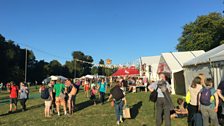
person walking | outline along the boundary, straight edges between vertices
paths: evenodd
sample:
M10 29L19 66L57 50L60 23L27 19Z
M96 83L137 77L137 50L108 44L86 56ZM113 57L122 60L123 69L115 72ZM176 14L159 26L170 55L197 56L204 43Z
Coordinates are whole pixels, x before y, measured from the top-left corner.
M150 92L152 92L157 89L158 94L156 104L156 126L161 126L163 121L163 115L164 113L165 125L166 126L171 126L170 110L173 109L170 107L173 107L172 102L170 98L171 88L170 84L166 81L166 76L162 73L160 73L159 78L160 76L160 81L155 82L150 85L149 86L148 88Z
M26 102L28 98L28 95L29 91L27 86L25 86L25 85L22 81L20 84L20 88L19 93L20 93L19 97L20 103L22 107L22 111L25 111L26 109Z
M15 112L17 109L17 105L18 91L19 89L17 85L12 81L8 84L8 92L10 92L10 108L8 113L12 113L13 104L15 106L14 109Z
M108 99L108 102L113 98L114 105L116 117L117 125L118 125L123 122L123 118L122 120L123 114L123 106L126 106L126 101L125 96L122 89L121 90L121 85L119 81L117 81L117 83L110 91L110 95Z
M98 85L99 85L100 98L101 104L102 106L104 104L105 98L105 94L107 90L107 83L106 83L104 78L102 78Z

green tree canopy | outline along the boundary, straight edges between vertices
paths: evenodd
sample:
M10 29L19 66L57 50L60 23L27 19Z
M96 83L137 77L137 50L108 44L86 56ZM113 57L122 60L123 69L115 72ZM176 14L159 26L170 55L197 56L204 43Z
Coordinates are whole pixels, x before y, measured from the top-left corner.
M75 65L74 63L75 69L74 67L75 72L74 70L75 74L75 77L79 77L89 74L91 74L91 67L93 66L92 61L93 63L93 59L92 56L86 55L82 52L80 51L74 51L72 54L73 58Z
M98 68L98 74L101 75L106 75L105 70L105 68L100 66ZM105 60L101 59L100 58L99 65L105 65L104 61Z
M179 38L179 42L176 47L177 50L180 51L186 51L199 50L203 50L207 51L216 47L223 43L224 39L224 20L223 16L219 13L209 13L211 14L200 16L195 20L195 21L185 25L183 28L182 36Z

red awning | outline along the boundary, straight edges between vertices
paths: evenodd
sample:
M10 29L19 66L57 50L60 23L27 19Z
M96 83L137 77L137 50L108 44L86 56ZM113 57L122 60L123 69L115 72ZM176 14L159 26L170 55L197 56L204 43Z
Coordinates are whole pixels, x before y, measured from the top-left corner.
M130 76L139 75L140 74L139 70L132 66L133 67L127 68L120 68L111 76Z

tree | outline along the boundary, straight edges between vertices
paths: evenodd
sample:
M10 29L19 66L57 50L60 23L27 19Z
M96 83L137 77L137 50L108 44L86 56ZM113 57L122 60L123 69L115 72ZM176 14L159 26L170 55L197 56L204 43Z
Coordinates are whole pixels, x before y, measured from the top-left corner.
M218 46L223 43L224 39L224 20L223 16L219 13L209 13L211 14L200 16L195 20L195 21L185 25L183 28L182 36L179 38L179 42L176 48L179 51L186 51L199 50L203 50L207 51L212 49Z
M83 52L79 51L74 51L72 54L74 62L75 69L74 67L75 73L75 77L80 77L91 73L91 70L93 59L92 57L84 54Z
M100 59L99 63L98 72L99 75L106 75L105 72L105 68L103 67L101 67L105 65L104 60ZM100 66L101 64L102 66Z
M62 75L69 78L73 78L74 76L74 61L66 61L65 65L63 66L63 70Z
M91 73L93 75L97 75L98 73L98 69L95 65L93 68L92 66Z
M59 64L61 63L56 60L52 60L49 64L48 67L49 65L49 74L52 75L61 75L63 68L61 64Z

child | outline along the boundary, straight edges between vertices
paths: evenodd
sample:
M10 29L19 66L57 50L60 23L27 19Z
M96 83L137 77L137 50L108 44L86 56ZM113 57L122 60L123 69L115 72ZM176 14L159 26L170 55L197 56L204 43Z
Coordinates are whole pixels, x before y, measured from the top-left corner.
M202 89L201 90L199 94L199 102L201 113L202 113L203 123L204 126L208 126L209 124L209 117L211 120L212 125L217 126L219 125L217 115L218 107L218 103L219 101L218 96L215 89L214 90L213 84L213 80L211 78L207 78L209 79L206 79L205 83L205 87Z
M178 105L176 109L175 108L175 112L171 115L171 118L183 118L188 116L187 103L185 102L184 101L182 98L178 98L177 101Z
M97 91L96 86L93 86L91 90L91 95L90 99L94 102L94 105L96 105L96 95Z

